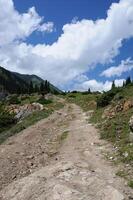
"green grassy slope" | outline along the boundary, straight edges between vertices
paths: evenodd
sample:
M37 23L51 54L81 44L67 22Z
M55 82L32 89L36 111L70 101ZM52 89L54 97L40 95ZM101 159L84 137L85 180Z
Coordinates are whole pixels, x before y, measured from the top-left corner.
M133 146L129 140L129 136L130 132L129 127L129 122L130 118L133 114L133 107L130 108L126 110L122 110L118 112L115 113L114 117L110 118L104 117L106 118L102 118L103 112L104 114L105 108L106 110L110 107L113 108L119 104L123 102L129 101L133 101L133 86L131 85L121 88L117 95L121 96L123 98L120 100L115 100L115 96L108 106L101 108L97 108L94 113L91 120L93 123L97 123L101 131L101 137L110 141L118 148L117 154L122 161L125 162L130 163L128 162L133 163ZM125 151L127 154L127 156L125 156Z

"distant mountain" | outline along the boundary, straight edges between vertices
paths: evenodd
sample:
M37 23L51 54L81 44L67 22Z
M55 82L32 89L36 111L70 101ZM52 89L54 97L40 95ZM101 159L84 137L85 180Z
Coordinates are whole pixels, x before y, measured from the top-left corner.
M44 80L38 76L36 75L30 75L26 74L14 73L16 75L23 80L29 84L30 84L31 80L34 86L36 85L41 86L39 85L43 82L44 84L46 80ZM53 85L54 84L49 83L51 93L62 93L62 91Z
M27 93L28 91L29 86L32 81L33 85L33 86L37 86L40 87L41 83L44 83L45 85L46 80L44 80L41 78L35 75L31 75L23 74L18 73L9 71L2 67L0 67L0 91L4 90L10 93L20 93L20 90L23 93ZM50 92L53 93L61 93L63 92L56 87L50 83L49 82Z
M20 78L15 74L1 67L0 68L0 90L12 93L19 93L17 92L21 89L19 88L22 88L22 92L26 92L28 87L29 87L29 84L27 82Z

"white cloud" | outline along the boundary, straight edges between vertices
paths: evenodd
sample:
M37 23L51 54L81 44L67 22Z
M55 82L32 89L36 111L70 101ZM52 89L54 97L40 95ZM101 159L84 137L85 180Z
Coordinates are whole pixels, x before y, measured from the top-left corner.
M94 79L92 80L88 80L81 82L83 83L79 82L77 83L73 86L73 90L85 91L89 89L90 87L91 91L99 91L103 92L101 91L106 91L110 90L112 86L112 82L110 81L100 82L102 81L97 81ZM116 81L115 79L115 84L118 88L119 87L123 85L123 81L125 81L125 79L118 79Z
M53 28L53 22L43 23L43 18L39 16L34 7L29 8L28 12L26 13L21 14L16 11L12 0L0 0L0 46L7 44L16 40L23 39L24 39L29 36L30 36L30 34L36 30L39 31L43 32L43 31L47 32L51 32Z
M42 32L46 32L50 33L53 32L54 28L54 23L52 22L47 22L49 23L45 23L41 25L41 26L37 29Z
M129 58L125 60L122 60L120 65L111 67L105 70L101 73L101 76L110 77L116 76L120 76L125 72L131 71L133 68L133 60L130 59L132 58Z
M123 82L125 82L125 79L117 79L115 80L115 84L118 88L119 87L123 86Z
M25 73L35 73L51 81L58 86L64 85L76 78L78 76L88 71L99 63L103 64L111 62L119 52L124 40L133 37L133 0L122 0L118 3L113 3L107 13L107 18L94 21L86 19L79 21L76 20L74 23L67 24L63 26L63 32L56 42L51 45L41 44L33 46L20 41L21 40L28 38L33 31L46 31L46 28L50 32L52 25L42 25L42 19L36 12L34 7L29 9L28 13L21 14L16 11L11 0L0 0L0 65L2 65L9 69ZM100 87L107 88L108 82ZM99 86L95 84L98 89Z

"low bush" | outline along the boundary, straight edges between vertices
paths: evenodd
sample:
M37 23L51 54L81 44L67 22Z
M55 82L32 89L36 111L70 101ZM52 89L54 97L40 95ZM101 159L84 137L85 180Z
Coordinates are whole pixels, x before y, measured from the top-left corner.
M128 183L129 187L133 188L133 180L130 180Z
M48 100L44 98L40 98L37 102L43 105L46 104L51 104L52 102L52 100L48 99Z
M9 113L9 112L5 107L4 105L0 105L0 133L2 131L8 127L16 123L16 120L14 118L14 114Z
M108 105L109 105L109 104L113 99L115 96L115 94L116 96L119 91L120 93L120 88L112 88L114 89L109 90L111 91L105 92L103 94L98 97L96 101L97 101L97 107L104 107Z
M11 104L20 104L21 102L18 97L17 95L13 95L9 98L8 103Z
M73 94L69 94L69 97L71 98L75 98L77 97Z

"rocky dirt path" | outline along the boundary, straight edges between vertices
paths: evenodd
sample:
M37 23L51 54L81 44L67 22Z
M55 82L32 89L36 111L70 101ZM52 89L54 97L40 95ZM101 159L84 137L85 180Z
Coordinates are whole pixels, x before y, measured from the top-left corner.
M125 181L115 175L117 169L111 163L104 159L102 152L107 148L107 143L104 141L99 139L99 135L96 129L92 125L87 122L88 117L77 105L68 105L60 111L56 112L47 119L43 120L19 134L11 138L4 144L0 146L0 183L1 187L0 196L0 200L124 200L133 199L133 193L131 189L127 187ZM68 138L63 140L61 136L64 132Z

